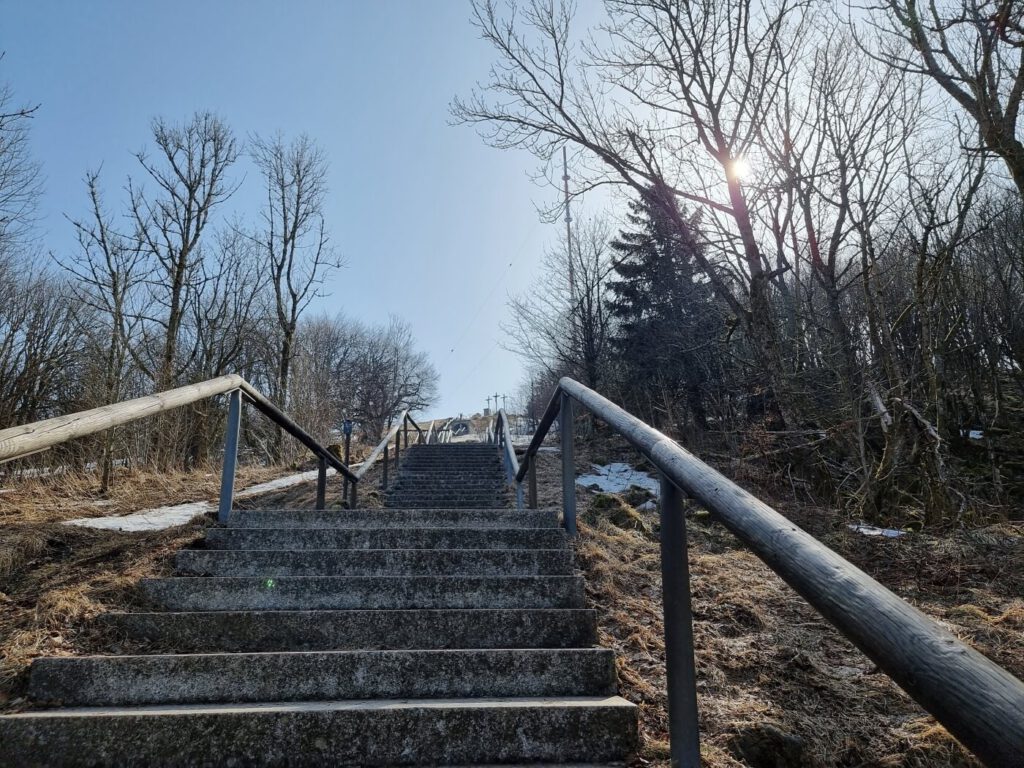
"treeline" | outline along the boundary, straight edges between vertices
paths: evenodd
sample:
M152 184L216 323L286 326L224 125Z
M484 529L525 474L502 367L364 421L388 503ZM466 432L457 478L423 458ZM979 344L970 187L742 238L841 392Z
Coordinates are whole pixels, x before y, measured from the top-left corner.
M628 202L614 215L577 225L570 241L551 252L536 290L512 301L511 337L536 370L530 392L546 398L553 378L567 373L615 398L635 413L701 450L758 461L789 487L802 487L873 521L936 524L1019 515L1024 486L1024 217L1019 108L1024 85L1024 7L969 0L946 4L884 3L850 17L832 3L752 2L748 0L617 0L605 3L610 21L583 45L573 36L571 12L563 3L527 3L516 16L504 16L492 2L475 5L476 23L499 57L491 81L453 110L497 146L528 148L551 167L563 145L574 152L578 192L613 184Z
M36 230L34 216L42 185L39 164L28 152L28 130L36 109L17 106L9 89L0 93L0 427L16 425L232 373L240 373L318 437L329 442L343 417L355 419L370 440L377 437L400 407L424 407L436 396L436 371L417 348L407 325L395 317L381 328L338 317L309 316L310 305L343 262L325 223L328 163L321 149L310 137L252 136L243 143L219 116L199 112L180 124L157 118L151 124L151 147L136 154L137 171L123 181L118 199L109 198L99 171L85 173L81 213L67 215L78 241L76 250L48 253ZM102 465L104 487L116 462L192 467L220 455L225 404L211 400L57 452L57 461ZM245 453L257 461L289 458L292 447L264 419L247 419ZM255 169L265 203L247 219L228 215L225 204L244 182L243 163Z

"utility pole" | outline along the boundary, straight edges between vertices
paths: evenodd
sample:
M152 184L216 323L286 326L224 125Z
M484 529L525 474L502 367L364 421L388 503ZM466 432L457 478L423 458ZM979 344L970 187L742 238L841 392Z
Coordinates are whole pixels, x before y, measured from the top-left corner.
M486 400L487 404L487 412L491 412L490 411L491 396L487 396Z
M507 410L507 395L503 395L501 396L502 402L502 408Z
M499 395L499 394L495 393L493 397L494 405L494 409L496 413L498 409Z
M574 264L572 256L571 223L572 219L570 209L569 184L569 177L567 167L567 153L566 148L564 145L562 150L563 160L563 179L566 234L567 239L566 244L568 260L568 275L570 298L570 306L574 302L575 296L575 283Z

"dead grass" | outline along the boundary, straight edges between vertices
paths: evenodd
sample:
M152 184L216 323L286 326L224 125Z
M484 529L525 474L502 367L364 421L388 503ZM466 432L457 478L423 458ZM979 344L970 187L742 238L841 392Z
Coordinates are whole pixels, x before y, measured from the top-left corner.
M977 762L940 726L729 533L698 511L688 521L703 764L713 767L870 766L921 768L928 766L978 766ZM1013 526L952 533L941 537L915 536L896 540L868 538L845 530L845 522L826 510L768 499L771 504L1016 675L1024 675L1024 537ZM577 558L586 575L588 602L598 610L601 644L616 650L622 695L640 706L642 745L637 764L668 766L664 654L657 512L639 512L623 498L577 489L581 525ZM560 489L560 458L541 453L538 492L542 502L556 503ZM605 446L599 460L629 458Z
M94 475L66 475L18 480L0 487L0 579L0 711L14 711L24 706L28 667L35 657L134 652L147 650L105 630L103 623L91 621L105 611L124 610L144 605L136 585L143 578L170 574L175 551L198 544L211 519L202 515L187 524L160 531L129 533L91 529L61 524L68 519L126 514L149 508L217 498L220 485L220 468L190 472L155 473L121 469L109 494L101 498L97 492L98 480ZM238 506L270 508L313 507L316 483L306 483L239 501ZM244 487L315 467L311 465L286 467L240 467L235 487ZM380 506L379 467L374 467L365 478L365 490L360 493L360 506ZM328 503L340 504L340 479L335 477L329 484Z

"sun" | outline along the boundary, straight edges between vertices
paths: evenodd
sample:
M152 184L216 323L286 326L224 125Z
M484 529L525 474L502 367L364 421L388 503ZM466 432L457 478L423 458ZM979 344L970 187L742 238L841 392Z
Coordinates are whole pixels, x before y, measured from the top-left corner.
M751 177L752 170L748 160L741 155L730 160L727 167L727 171L730 177L741 181Z

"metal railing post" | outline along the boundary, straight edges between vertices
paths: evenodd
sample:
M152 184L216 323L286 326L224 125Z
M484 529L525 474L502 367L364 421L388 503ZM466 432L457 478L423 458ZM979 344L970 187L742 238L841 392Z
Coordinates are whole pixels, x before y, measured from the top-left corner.
M316 494L316 504L315 509L322 512L326 507L327 465L327 459L323 456L319 456L317 485Z
M575 537L577 532L576 517L575 471L574 460L574 403L568 394L562 392L559 418L560 426L562 464L563 502L563 515L564 527L570 537Z
M691 600L685 517L683 506L684 494L662 473L660 490L661 558L670 747L671 766L682 768L700 768L700 756Z
M229 408L226 428L221 490L218 508L218 523L226 524L233 505L233 495L237 458L238 440L240 428L241 412L241 390L235 389L229 393Z
M529 508L536 509L538 505L537 492L537 483L535 457L530 457L530 462L528 470L529 486Z
M382 472L381 489L386 490L388 482L389 447L389 443L385 445L383 452L383 465Z
M357 505L358 492L357 488L358 482L351 482L350 487L350 499L349 506L351 509L355 509Z
M402 437L401 432L395 434L395 451L394 462L396 475L400 470L400 456Z
M404 443L403 447L407 449L409 444L409 438L408 440L409 430L409 422L407 417L404 422L404 428L403 443Z
M351 430L345 434L344 447L344 464L349 467L350 461ZM343 492L342 497L344 501L348 498L350 491L349 486L350 482L347 477L343 477ZM352 489L354 492L354 483Z

